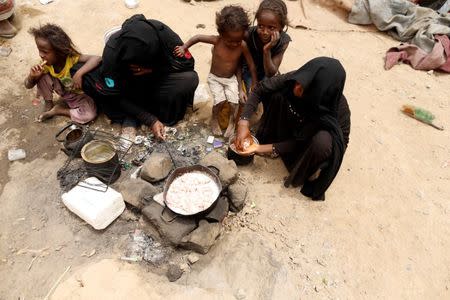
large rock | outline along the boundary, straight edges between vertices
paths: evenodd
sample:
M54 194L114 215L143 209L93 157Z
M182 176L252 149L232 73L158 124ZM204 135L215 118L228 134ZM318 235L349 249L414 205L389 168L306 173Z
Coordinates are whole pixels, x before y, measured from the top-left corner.
M180 246L186 249L194 251L205 255L214 244L221 231L221 223L210 223L205 220L200 220L199 227L187 236L183 238Z
M154 195L158 193L158 189L151 184L143 180L139 179L128 179L123 181L118 185L118 189L122 195L124 199L124 201L137 208L141 209L148 203L147 201L152 199Z
M222 196L217 200L217 202L214 207L205 217L205 219L212 221L218 222L222 222L225 217L227 216L229 209L228 197Z
M197 226L195 221L193 218L183 217L175 215L168 209L164 209L164 207L152 200L147 206L142 209L142 213L145 217L145 220L155 227L159 234L162 240L176 246L180 244L183 237L184 237L194 230Z
M169 173L173 167L173 163L168 153L163 153L153 152L144 163L140 174L141 178L152 183L160 181L167 177Z
M248 187L246 185L243 180L239 180L234 183L228 187L228 196L230 203L230 210L234 212L236 212L240 211L244 207L247 196L248 191Z
M238 179L238 170L236 165L234 161L226 159L225 157L218 153L213 151L208 154L198 162L205 167L212 166L216 167L219 171L219 177L224 188L233 183Z

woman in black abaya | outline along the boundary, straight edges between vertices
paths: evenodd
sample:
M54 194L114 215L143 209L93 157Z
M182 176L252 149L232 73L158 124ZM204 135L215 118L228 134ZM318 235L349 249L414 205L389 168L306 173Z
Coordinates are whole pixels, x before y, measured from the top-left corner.
M237 148L245 153L270 154L274 157L280 155L290 175L285 179L285 186L302 186L301 193L315 200L325 200L325 192L332 182L338 172L349 140L350 126L350 111L346 99L343 94L345 79L345 71L338 60L326 57L320 57L312 60L297 70L262 81L250 95L238 125L236 144ZM264 111L256 135L261 145L255 144L244 150L242 142L250 136L249 125L249 119L255 111L259 102L263 103Z
M134 119L150 127L157 138L164 139L164 125L173 125L183 118L187 107L192 105L195 90L198 84L198 76L194 69L194 60L188 51L183 57L176 57L173 53L174 47L183 44L179 36L166 25L156 20L148 20L142 15L134 15L123 23L122 28L111 36L107 42L103 54L103 62L101 68L101 81L95 83L96 91L104 95L96 97L98 106L114 121L120 121L124 119Z

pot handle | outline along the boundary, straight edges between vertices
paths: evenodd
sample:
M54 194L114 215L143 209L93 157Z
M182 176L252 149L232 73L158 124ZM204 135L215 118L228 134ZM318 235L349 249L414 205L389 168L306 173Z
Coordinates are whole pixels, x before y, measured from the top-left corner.
M59 136L67 129L71 126L75 124L71 122L69 122L66 126L61 129L57 134L56 132L55 139L59 142L64 142L64 139L60 139Z
M220 170L216 167L212 165L206 166L212 170L213 171L215 171L217 176L220 174Z
M173 222L178 216L176 213L175 216L171 219L166 219L165 220L164 213L167 207L165 205L161 213L161 218L164 222L169 223Z

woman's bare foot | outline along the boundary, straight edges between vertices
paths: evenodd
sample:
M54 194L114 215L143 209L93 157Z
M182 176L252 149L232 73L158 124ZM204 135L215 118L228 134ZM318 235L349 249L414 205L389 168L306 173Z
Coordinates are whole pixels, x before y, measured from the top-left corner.
M7 38L11 38L15 36L17 32L17 29L7 20L3 20L1 21L0 22L0 37Z

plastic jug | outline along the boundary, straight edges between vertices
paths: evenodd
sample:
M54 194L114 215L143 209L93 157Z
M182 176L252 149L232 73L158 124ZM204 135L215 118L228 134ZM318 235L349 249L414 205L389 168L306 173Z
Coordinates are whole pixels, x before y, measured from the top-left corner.
M62 199L67 208L89 224L94 228L98 230L104 229L116 219L125 209L125 204L122 195L110 187L107 188L106 192L86 188L86 186L92 186L98 189L103 187L106 188L105 184L95 177L90 177L81 182L68 192L62 195Z

